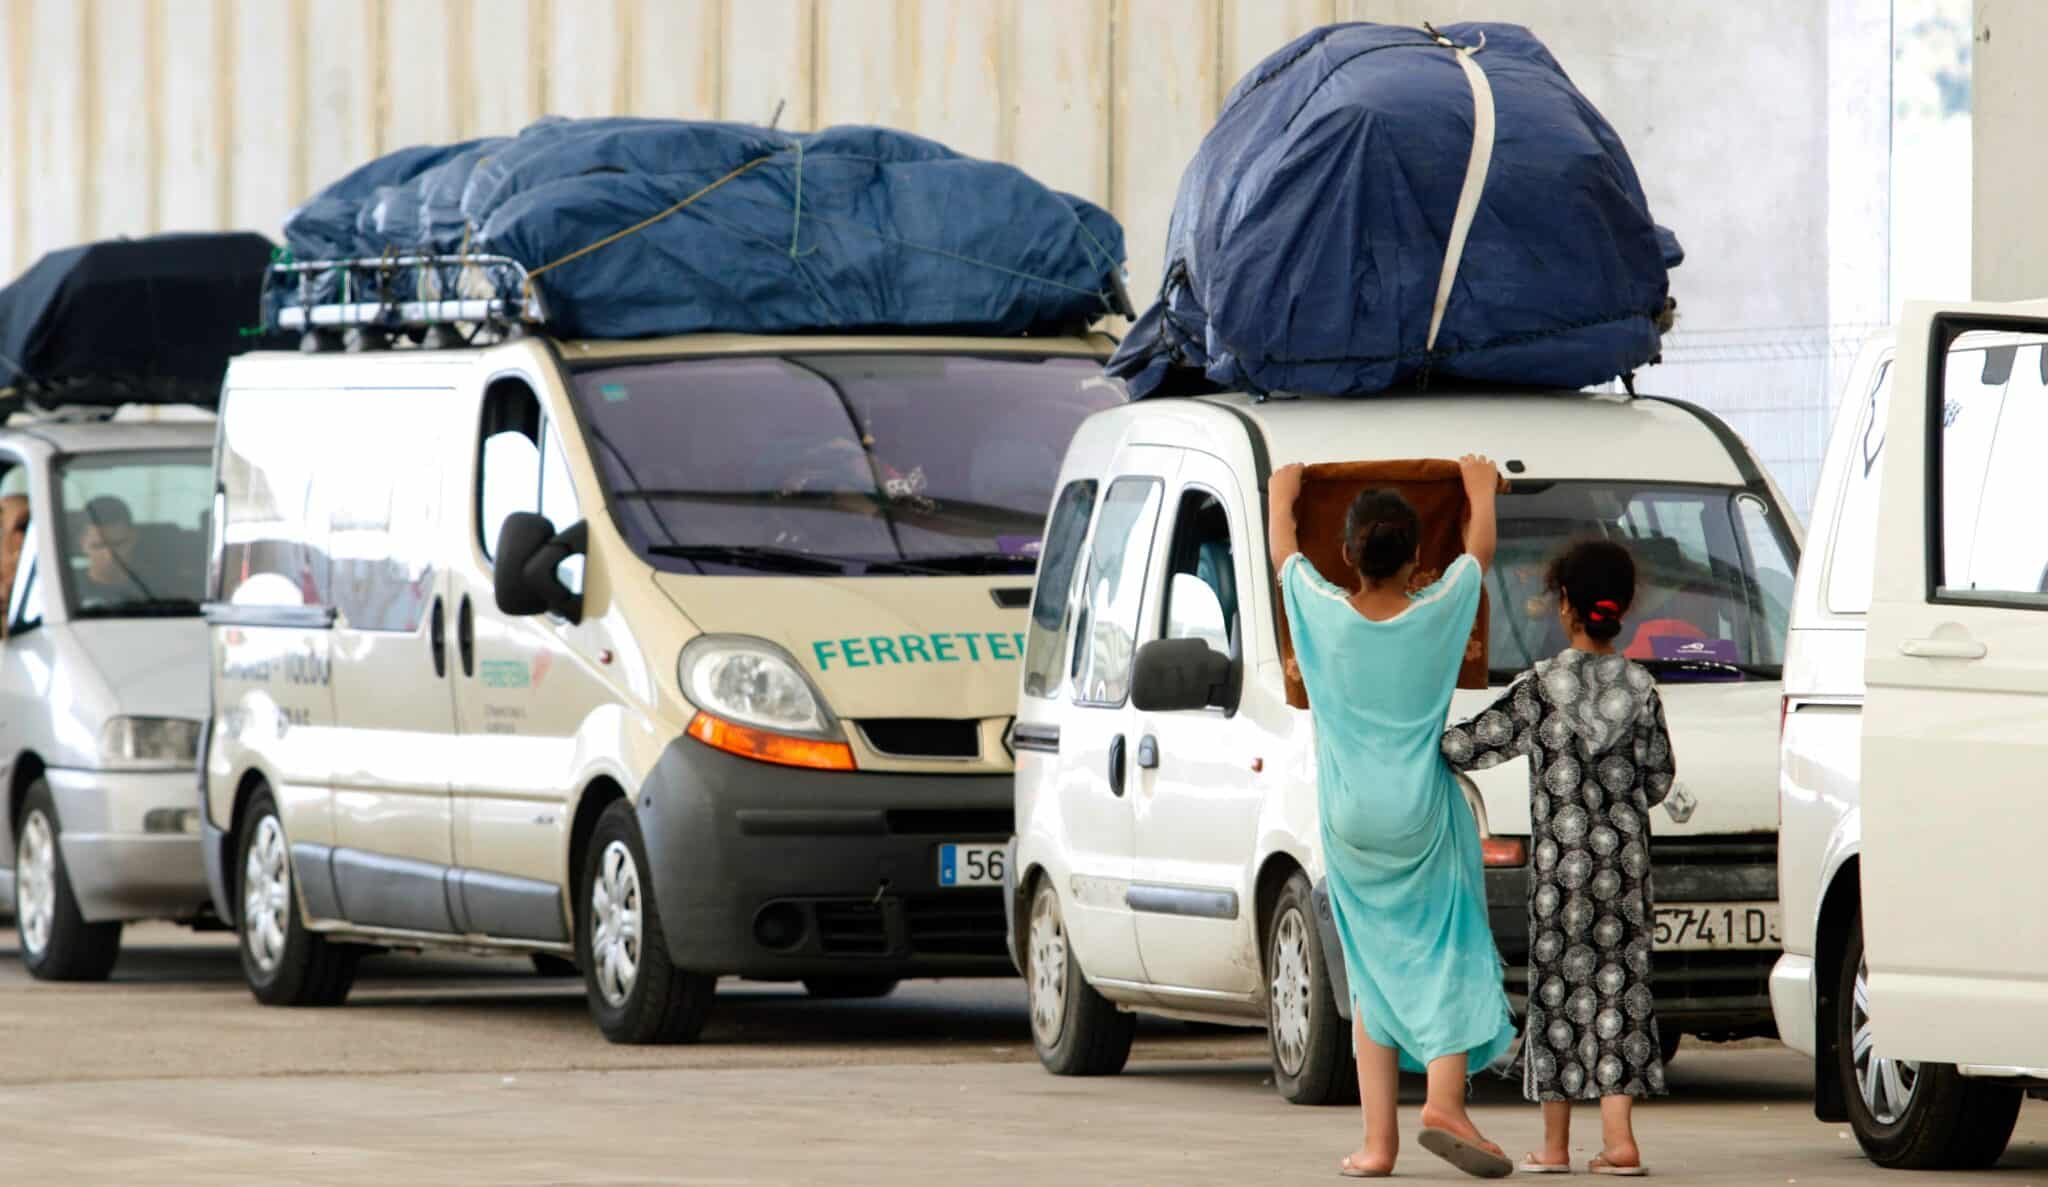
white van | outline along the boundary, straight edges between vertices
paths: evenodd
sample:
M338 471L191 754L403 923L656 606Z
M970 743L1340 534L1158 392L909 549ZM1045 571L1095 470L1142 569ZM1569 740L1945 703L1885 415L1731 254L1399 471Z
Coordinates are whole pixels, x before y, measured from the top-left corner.
M2048 926L2038 914L2035 838L2047 823L2040 790L2048 746L2048 545L2040 523L2041 458L2048 434L2048 304L1908 307L1897 331L1867 345L1840 401L1812 527L1815 545L1800 573L1786 663L1781 796L1785 952L1772 977L1773 1006L1786 1043L1814 1056L1819 1118L1849 1123L1871 1158L1888 1167L1985 1167L2005 1150L2023 1094L2048 1092Z
M200 615L211 492L210 422L26 418L0 432L0 588L8 595L0 639L0 782L8 795L0 829L0 899L12 907L25 965L39 979L102 980L116 964L124 922L149 918L210 924L193 787L197 742L206 709L206 629Z
M718 975L804 982L818 996L880 995L909 975L1008 975L999 865L1012 827L1010 726L1039 537L1068 435L1088 415L1121 399L1099 375L1109 338L745 337L587 342L521 335L491 346L443 345L246 356L234 360L223 392L212 599L214 719L205 766L205 852L214 899L239 926L247 982L266 1003L333 1003L345 997L364 946L531 954L544 966L579 965L598 1025L615 1042L686 1040L700 1028Z
M1710 660L1649 659L1662 673L1681 779L1656 825L1657 987L1665 1034L1741 1035L1768 1031L1767 971L1777 955L1775 736L1779 663L1801 533L1749 448L1709 413L1673 401L1571 392L1255 400L1240 396L1150 400L1097 415L1081 427L1066 457L1038 581L1016 725L1018 838L1006 868L1015 955L1028 981L1034 1038L1045 1066L1064 1074L1114 1073L1125 1063L1135 1011L1270 1028L1277 1088L1294 1102L1327 1102L1354 1090L1348 1033L1317 942L1310 888L1322 872L1309 715L1285 705L1264 485L1274 467L1293 462L1450 457L1477 450L1500 460L1513 489L1500 500L1501 543L1489 586L1495 684L1564 646L1552 612L1531 610L1547 558L1573 538L1597 534L1629 544L1643 576L1629 648L1655 630L1715 639ZM1465 781L1483 831L1492 922L1517 1007L1527 987L1527 767L1515 762ZM1471 690L1455 698L1453 714L1471 713L1493 694Z

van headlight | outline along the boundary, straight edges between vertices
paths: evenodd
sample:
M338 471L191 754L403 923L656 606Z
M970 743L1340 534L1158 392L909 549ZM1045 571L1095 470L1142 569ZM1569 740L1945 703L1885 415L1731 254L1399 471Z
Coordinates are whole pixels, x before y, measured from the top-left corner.
M201 723L195 720L161 717L121 716L109 719L102 729L100 739L100 760L104 768L143 768L188 767L196 764Z
M782 649L765 640L741 636L703 636L684 647L679 662L679 684L686 698L697 708L733 722L782 734L815 737L836 737L835 722L806 676Z

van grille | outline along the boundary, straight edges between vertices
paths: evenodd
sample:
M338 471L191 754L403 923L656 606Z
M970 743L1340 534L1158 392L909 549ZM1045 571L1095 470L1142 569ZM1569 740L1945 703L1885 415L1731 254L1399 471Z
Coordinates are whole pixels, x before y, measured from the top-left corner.
M815 904L815 915L820 946L828 953L835 955L885 955L889 952L888 930L879 904L853 901L825 901Z
M879 718L862 720L858 723L869 745L880 754L901 758L973 759L980 756L980 722L974 719L919 718Z
M933 896L914 896L904 899L905 915L912 951L920 956L983 956L998 957L1006 955L1005 919L1000 890L959 890Z
M1651 837L1651 851L1653 867L1671 865L1699 865L1776 864L1778 857L1778 840L1774 834L1741 834L1713 836Z

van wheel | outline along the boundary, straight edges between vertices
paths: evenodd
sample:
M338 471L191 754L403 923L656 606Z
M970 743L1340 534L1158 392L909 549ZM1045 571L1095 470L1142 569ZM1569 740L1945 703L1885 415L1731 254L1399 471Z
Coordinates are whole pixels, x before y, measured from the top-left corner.
M818 978L805 978L802 983L811 997L823 1000L845 1000L881 998L893 993L900 983L897 978L877 977L835 976Z
M608 1040L624 1044L680 1043L693 1041L701 1032L715 991L716 977L677 969L671 962L651 886L641 832L629 801L617 800L605 809L593 830L585 860L581 891L584 909L578 912L578 947L591 1013Z
M255 997L266 1004L293 1006L336 1006L346 1000L354 981L361 950L331 941L305 927L297 907L289 845L271 793L259 788L250 800L240 843L241 910L239 924L239 948L246 981Z
M1865 1152L1879 1165L1896 1169L1980 1169L1994 1165L2007 1147L2024 1094L2018 1089L1962 1076L1954 1065L1910 1062L1885 1058L1875 1048L1867 1007L1867 969L1860 918L1852 923L1838 975L1836 1026L1837 1061L1851 1126Z
M15 915L23 961L33 977L53 981L103 981L110 973L118 957L123 925L119 922L87 923L81 914L60 849L61 829L54 801L45 781L39 778L29 786L17 828Z
M541 953L531 955L530 962L536 975L548 978L568 978L580 976L580 971L574 961L557 955Z
M1069 946L1056 890L1049 881L1041 880L1033 897L1025 953L1025 975L1034 1046L1043 1065L1054 1074L1074 1076L1115 1075L1127 1062L1135 1030L1136 1016L1119 1010L1090 986Z
M1305 874L1297 871L1289 877L1275 905L1265 938L1268 1024L1275 1086L1285 1101L1301 1105L1351 1103L1357 1100L1357 1074L1347 1025L1338 1012L1313 911L1312 887Z

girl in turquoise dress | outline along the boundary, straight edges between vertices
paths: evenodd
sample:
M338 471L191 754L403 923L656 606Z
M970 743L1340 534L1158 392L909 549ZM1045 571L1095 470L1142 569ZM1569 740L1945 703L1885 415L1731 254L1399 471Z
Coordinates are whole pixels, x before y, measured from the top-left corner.
M1471 509L1463 554L1419 594L1408 592L1417 562L1419 524L1412 508L1394 492L1366 492L1346 517L1344 556L1363 578L1356 594L1329 583L1299 551L1292 509L1302 481L1299 466L1281 468L1270 481L1271 537L1295 651L1315 730L1324 862L1350 988L1365 1140L1340 1166L1347 1177L1383 1177L1391 1172L1398 1149L1396 1097L1399 1067L1428 1073L1421 1145L1470 1173L1494 1178L1514 1169L1498 1147L1480 1136L1464 1105L1468 1074L1505 1054L1515 1037L1503 985L1503 967L1488 924L1477 824L1438 745L1479 603L1482 574L1494 554L1496 469L1486 458L1468 456L1460 461Z

